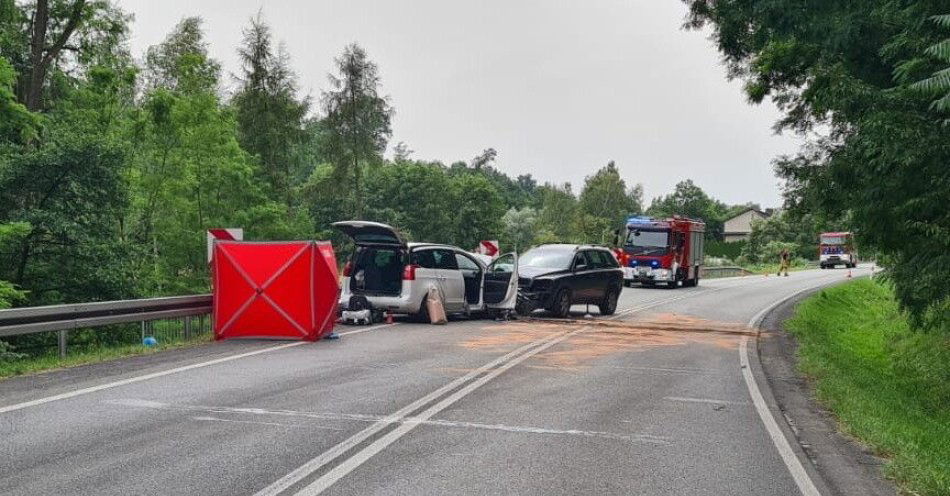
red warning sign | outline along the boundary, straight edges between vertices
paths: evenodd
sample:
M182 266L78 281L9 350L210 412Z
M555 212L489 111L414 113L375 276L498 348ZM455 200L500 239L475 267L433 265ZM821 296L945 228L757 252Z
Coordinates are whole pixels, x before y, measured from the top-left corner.
M496 240L484 240L481 241L477 250L477 253L483 254L491 257L495 257L499 255L499 242Z

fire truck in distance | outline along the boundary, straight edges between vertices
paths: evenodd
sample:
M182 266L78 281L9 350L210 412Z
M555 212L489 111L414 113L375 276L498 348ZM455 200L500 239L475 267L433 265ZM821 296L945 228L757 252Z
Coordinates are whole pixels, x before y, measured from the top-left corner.
M618 257L625 274L625 285L630 286L636 281L648 287L661 283L670 288L676 288L680 284L689 287L698 285L704 254L704 238L705 224L701 221L678 216L662 219L640 216L632 216L627 219L624 230L617 230Z
M820 234L819 253L820 268L824 269L829 268L834 268L838 265L843 265L848 268L855 268L858 263L858 259L857 252L854 246L853 237L853 233L849 232L826 232Z

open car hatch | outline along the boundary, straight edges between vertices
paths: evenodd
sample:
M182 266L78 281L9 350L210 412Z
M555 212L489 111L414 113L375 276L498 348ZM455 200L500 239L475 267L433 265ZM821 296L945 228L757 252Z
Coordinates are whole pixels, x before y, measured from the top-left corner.
M392 227L388 225L380 223L367 221L342 221L331 224L332 226L352 238L357 245L395 246L402 247L406 247L406 242L402 235Z

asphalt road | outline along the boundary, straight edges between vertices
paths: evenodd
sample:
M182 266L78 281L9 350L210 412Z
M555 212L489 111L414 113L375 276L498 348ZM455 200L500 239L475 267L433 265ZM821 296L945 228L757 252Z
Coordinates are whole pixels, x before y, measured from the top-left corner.
M846 270L796 272L787 278L757 276L703 281L698 288L663 289L625 288L616 318L586 323L460 321L441 326L399 323L375 328L343 327L341 340L301 344L235 341L0 381L0 494L192 494L215 495L256 494L630 494L787 495L808 493L809 471L796 475L795 458L762 420L769 408L756 408L754 375L739 362L743 339L754 356L756 336L746 326L767 308L800 290L844 281Z

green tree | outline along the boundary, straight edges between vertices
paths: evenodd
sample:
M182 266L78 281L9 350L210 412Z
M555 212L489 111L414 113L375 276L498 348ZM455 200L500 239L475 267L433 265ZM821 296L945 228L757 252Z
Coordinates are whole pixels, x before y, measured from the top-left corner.
M130 262L138 250L125 235L122 225L130 204L127 171L129 147L121 137L126 124L134 86L134 73L119 38L104 38L95 50L96 57L77 57L69 73L52 66L56 91L49 91L45 97L56 96L55 106L43 112L44 127L34 143L0 158L0 224L28 223L31 230L1 254L0 277L27 291L30 304L129 297L135 294ZM124 27L118 26L116 32L125 32Z
M454 220L453 211L456 207L450 194L450 182L442 166L420 162L403 161L399 164L381 166L369 170L365 182L367 198L366 218L388 223L397 227L413 239L420 241L448 243L452 241L454 233L451 228Z
M725 204L708 196L702 189L691 180L687 179L676 184L674 192L666 196L654 198L647 212L651 215L657 217L670 217L677 215L703 220L706 224L706 238L711 239L721 239L724 221L727 215L727 208Z
M46 110L46 98L59 98L62 91L68 89L69 80L79 66L105 65L116 58L116 49L121 48L128 31L129 16L106 0L38 0L20 5L10 0L0 0L0 50L0 54L10 60L19 76L17 87L17 99L31 111ZM19 30L18 35L10 32L15 29Z
M110 140L56 129L58 138L47 142L34 152L16 156L0 170L0 223L26 223L31 227L11 251L4 251L1 277L28 291L31 303L37 304L96 299L115 299L131 296L131 275L128 269L132 248L119 237L119 226L129 204L128 187L122 172L128 154L125 148Z
M217 92L220 65L208 56L199 19L188 18L181 21L161 44L149 49L145 71L153 88L145 96L133 133L136 148L131 177L134 202L130 222L134 239L147 248L149 256L138 259L139 284L143 293L158 294L189 292L207 289L207 270L204 252L205 232L208 228L239 226L258 236L285 236L296 231L294 224L309 225L307 220L287 219L287 207L268 199L256 182L253 160L240 146L236 138L238 126L234 113L222 104Z
M929 77L913 83L909 86L926 94L930 94L937 98L932 102L932 108L939 111L946 112L950 111L950 65L947 65L934 73ZM925 49L925 55L937 60L943 64L950 64L950 42L950 38L945 38ZM896 71L899 80L906 82L916 66L927 62L917 58L899 65ZM936 23L944 28L950 28L950 14L933 16L931 19Z
M742 0L687 0L690 10L688 25L697 28L708 25L733 77L744 79L746 92L753 103L770 97L785 114L776 127L802 131L824 126L827 137L812 139L798 155L777 160L776 170L786 181L785 202L792 210L817 213L833 218L849 213L860 244L881 254L903 308L910 311L917 324L930 323L950 329L950 287L944 281L945 268L950 266L950 211L946 207L950 202L950 126L942 125L946 115L931 103L940 93L923 92L912 83L937 75L937 84L947 63L936 57L921 57L929 47L944 47L945 29L926 19L947 14L945 2L893 2L889 0L868 0L860 3L830 2L803 5L792 0L761 3Z
M642 196L642 188L635 187L629 191L614 162L610 161L607 165L599 170L593 175L586 178L584 187L580 195L578 206L581 215L576 219L577 225L582 227L584 240L588 242L605 243L613 236L612 232L621 226L623 222L630 214L639 213L642 206L636 203L638 196Z
M545 184L539 188L539 192L541 207L538 220L539 228L543 235L538 235L545 241L551 242L555 241L568 242L575 239L574 220L577 213L577 200L572 191L569 182L563 185Z
M294 206L294 180L300 176L299 169L303 166L294 152L308 137L304 122L310 106L309 98L298 99L296 76L290 66L289 56L282 44L275 48L270 27L259 16L252 19L249 26L245 29L243 43L238 52L243 65L240 88L231 102L236 108L240 143L245 150L259 158L264 174L275 194L290 207Z
M493 148L488 148L472 159L471 164L472 168L477 171L492 165L497 157L497 151Z
M377 68L360 46L353 44L346 47L341 57L336 60L338 75L329 75L331 89L323 94L322 100L325 116L323 120L324 134L322 141L322 153L334 167L335 179L338 185L346 185L346 190L352 191L353 213L356 218L363 218L365 207L363 177L365 168L371 164L379 164L382 160L382 154L392 133L390 123L393 111L386 98L380 95L380 79Z
M17 248L25 237L30 233L31 229L30 223L22 222L12 222L14 223L0 224L0 253L0 257L7 258L9 253ZM26 292L19 289L13 284L7 281L0 280L0 309L8 308L16 303L26 300Z
M796 257L814 260L818 257L817 248L818 235L822 231L843 230L848 221L826 222L811 214L799 215L793 212L780 211L766 219L752 221L752 229L748 241L742 248L742 255L752 263L767 262L777 262L777 251L769 249L770 244L774 247L774 243L783 243Z
M209 57L202 27L203 20L199 17L187 17L182 19L162 42L147 49L145 58L144 77L147 89L152 90L160 88L176 92L191 94L216 91L220 74L220 64Z
M37 138L40 126L40 120L38 115L29 111L25 106L17 101L13 89L16 77L13 68L6 59L0 56L0 152L4 144L27 143Z
M534 244L537 234L536 230L538 218L536 210L529 207L519 209L512 208L507 211L502 218L502 222L504 229L504 236L502 242L505 246L510 246L515 252L522 252Z
M455 207L453 213L455 231L454 244L467 249L474 249L481 240L497 239L501 233L503 227L501 219L505 212L501 197L495 186L482 175L472 174L465 174L452 179L451 184L452 203Z

